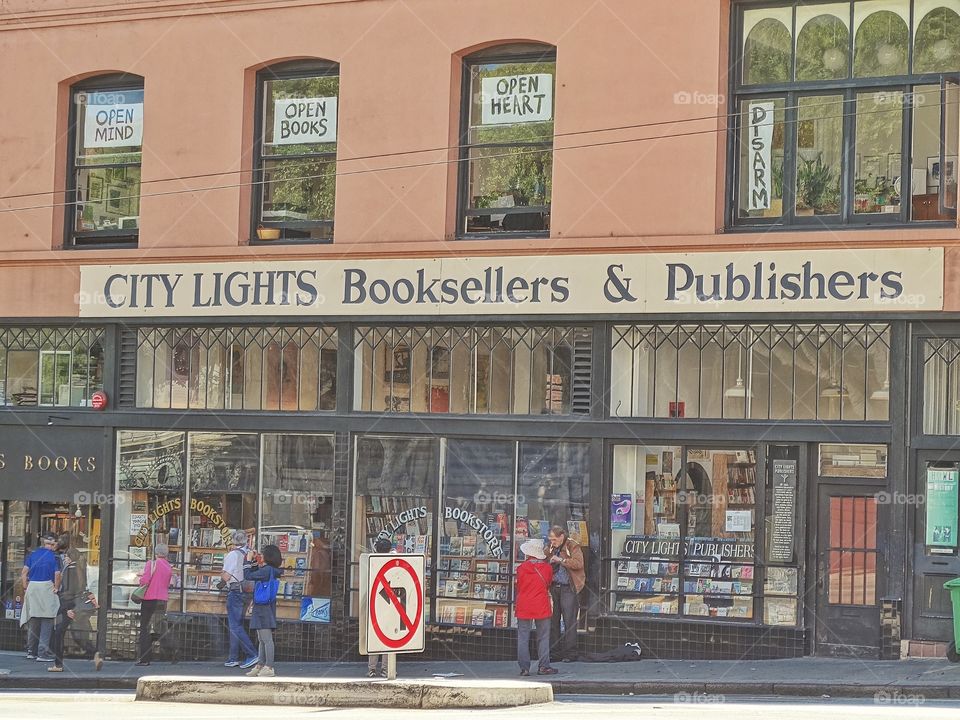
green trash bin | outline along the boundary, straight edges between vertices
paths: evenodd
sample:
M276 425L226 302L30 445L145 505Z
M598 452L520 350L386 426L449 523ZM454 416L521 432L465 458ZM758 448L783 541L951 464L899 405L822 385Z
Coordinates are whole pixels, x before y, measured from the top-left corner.
M950 662L960 662L960 654L958 654L958 647L960 647L960 577L949 581L944 584L944 588L951 594L954 637L947 650L947 656Z

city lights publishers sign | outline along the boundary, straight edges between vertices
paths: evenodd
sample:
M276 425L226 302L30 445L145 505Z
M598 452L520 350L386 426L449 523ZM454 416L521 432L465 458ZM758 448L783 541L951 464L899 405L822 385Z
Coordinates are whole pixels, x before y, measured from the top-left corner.
M749 142L748 161L748 189L749 203L748 207L750 211L765 210L771 208L772 184L772 153L774 114L775 107L773 102L758 102L748 105L748 138Z
M316 143L331 143L336 141L337 132L338 97L324 97L320 98L289 98L275 100L272 145L290 145Z
M861 312L935 311L943 308L943 248L856 249L681 253L636 253L529 256L303 260L82 266L79 297L80 317L101 318L120 317L335 316L410 316L508 315L686 313Z
M103 148L134 147L142 145L143 125L143 104L139 103L102 105L98 104L88 104L84 106L84 149Z
M553 103L553 75L546 73L490 77L481 78L481 124L485 126L548 121L552 119Z

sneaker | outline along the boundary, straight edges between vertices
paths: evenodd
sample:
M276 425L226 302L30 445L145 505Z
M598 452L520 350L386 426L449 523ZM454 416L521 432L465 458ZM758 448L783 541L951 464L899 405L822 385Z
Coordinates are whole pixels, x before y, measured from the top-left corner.
M521 669L520 672L520 676L530 676L530 672L529 669Z
M148 661L140 661L135 664L135 666L142 667L150 666L152 664Z
M251 657L239 664L242 669L248 669L258 664L258 657Z
M95 652L93 661L95 669L98 673L102 668L103 664L103 660L101 655L99 652Z
M380 670L380 677L384 678L388 678L388 673L387 669L384 668Z
M229 660L224 663L224 667L230 668L239 667L240 665L239 661L235 660Z
M36 654L32 653L27 653L26 655L26 659L29 660L36 660Z
M378 671L375 669L368 669L367 677L372 678L378 677L379 675Z
M64 670L65 669L61 666L57 665L52 665L47 668L48 673L49 672L63 672Z
M247 672L245 676L251 677L255 677L259 675L262 671L262 666L257 665Z
M546 668L539 668L537 675L555 675L559 673L558 669L551 667Z
M260 671L259 674L260 677L271 677L275 676L275 672L272 668L264 666Z
M43 656L38 656L36 659L37 662L43 662L50 663L55 662L55 658L51 657Z

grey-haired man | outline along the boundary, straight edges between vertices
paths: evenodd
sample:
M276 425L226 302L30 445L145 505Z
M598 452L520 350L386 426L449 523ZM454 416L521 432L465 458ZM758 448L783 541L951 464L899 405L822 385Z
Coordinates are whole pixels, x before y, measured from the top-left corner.
M243 619L247 609L248 598L244 597L241 584L244 576L243 565L249 550L247 546L247 534L242 530L234 530L231 537L233 548L225 555L221 577L227 588L227 611L229 634L229 652L225 667L236 667L249 668L257 663L258 651L253 645L243 626ZM241 663L239 653L242 649L245 658Z

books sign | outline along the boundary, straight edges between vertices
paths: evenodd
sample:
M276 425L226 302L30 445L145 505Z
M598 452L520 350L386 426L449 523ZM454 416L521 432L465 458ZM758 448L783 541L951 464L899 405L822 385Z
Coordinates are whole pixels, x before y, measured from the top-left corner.
M338 97L324 97L322 98L293 98L277 99L274 104L274 118L272 144L279 145L287 145L317 143L331 143L336 141L337 133L337 119Z

